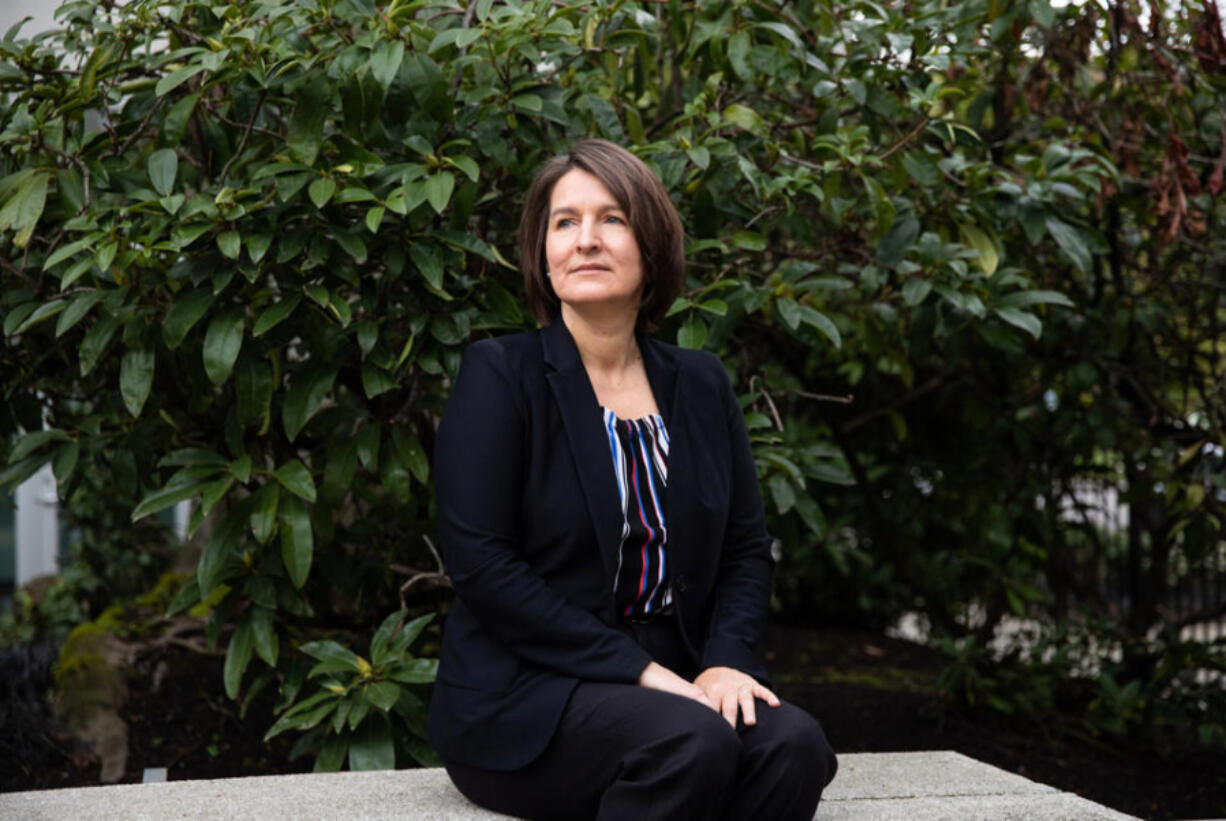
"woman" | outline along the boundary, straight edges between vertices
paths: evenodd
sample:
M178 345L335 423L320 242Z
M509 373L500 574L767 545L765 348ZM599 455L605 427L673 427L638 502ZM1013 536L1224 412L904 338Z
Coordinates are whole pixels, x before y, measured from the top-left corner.
M760 494L742 414L718 357L658 342L644 333L662 319L683 286L682 225L659 179L636 157L610 142L587 139L545 165L529 191L518 235L528 299L543 329L476 342L467 350L437 435L435 465L439 536L457 598L447 622L430 717L430 736L457 787L474 802L499 812L535 818L810 818L837 765L817 721L773 695L754 647L767 611L772 565Z

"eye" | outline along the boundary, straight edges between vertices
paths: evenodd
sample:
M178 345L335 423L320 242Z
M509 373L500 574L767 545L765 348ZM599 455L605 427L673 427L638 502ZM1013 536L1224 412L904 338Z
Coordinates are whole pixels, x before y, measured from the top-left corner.
M625 221L622 217L614 215L610 215L606 218L607 221L619 224L625 224Z
M570 218L561 218L555 223L555 228L562 228L570 226L574 221Z

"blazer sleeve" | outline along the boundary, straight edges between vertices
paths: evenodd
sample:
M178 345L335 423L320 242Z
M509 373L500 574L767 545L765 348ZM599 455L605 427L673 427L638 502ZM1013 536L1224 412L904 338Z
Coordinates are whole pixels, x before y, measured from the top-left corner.
M722 405L731 443L732 491L714 594L715 598L709 632L702 653L702 667L725 666L740 670L766 681L766 670L755 649L761 635L769 607L773 561L770 550L771 538L766 529L764 509L753 456L742 412L726 373L719 365Z
M525 457L525 408L520 392L514 388L501 348L492 340L472 344L466 352L440 424L435 447L435 489L440 543L455 592L487 632L520 658L563 675L585 680L634 683L651 659L629 636L611 627L589 611L571 603L537 574L525 559L519 522Z

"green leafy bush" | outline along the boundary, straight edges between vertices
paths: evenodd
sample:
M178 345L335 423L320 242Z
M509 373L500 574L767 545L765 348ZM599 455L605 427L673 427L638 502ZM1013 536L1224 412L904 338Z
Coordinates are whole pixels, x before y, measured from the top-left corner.
M299 650L317 661L305 676L316 684L319 690L289 706L267 733L266 740L290 729L307 732L295 746L295 752L314 751L316 771L337 771L347 758L350 770L394 768L398 749L425 766L440 766L440 761L427 744L423 702L410 686L433 682L438 663L433 659L415 659L407 650L433 616L422 616L404 625L404 613L394 613L385 620L370 640L369 661L332 640L318 640L303 645Z
M209 600L212 639L229 634L228 693L288 681L298 653L330 625L367 633L391 610L436 610L446 599L440 575L428 548L433 427L468 340L529 326L511 256L520 198L540 162L577 138L597 134L629 145L660 173L687 226L688 285L661 333L681 344L720 352L745 399L773 531L783 538L776 604L788 619L882 624L913 608L960 636L969 606L986 608L985 635L1009 612L1055 621L1110 609L1086 580L1122 548L1058 517L1074 479L1112 471L1140 514L1127 545L1145 574L1126 620L1135 635L1155 623L1177 550L1200 563L1221 545L1221 482L1208 456L1179 457L1195 443L1221 443L1225 409L1213 388L1221 307L1198 281L1221 255L1220 204L1211 177L1193 191L1173 140L1114 140L1166 119L1198 156L1218 156L1221 78L1172 43L1204 30L1209 8L1152 37L1091 7L1055 10L1047 3L699 3L412 2L249 0L228 3L74 0L59 11L64 30L32 41L10 32L0 45L0 299L4 336L0 439L8 448L0 484L17 482L50 460L69 508L83 480L110 482L117 510L141 517L190 498L202 556L176 607ZM1118 77L1174 76L1164 95ZM1108 25L1119 34L1104 54L1086 45ZM1159 486L1172 498L1146 508Z

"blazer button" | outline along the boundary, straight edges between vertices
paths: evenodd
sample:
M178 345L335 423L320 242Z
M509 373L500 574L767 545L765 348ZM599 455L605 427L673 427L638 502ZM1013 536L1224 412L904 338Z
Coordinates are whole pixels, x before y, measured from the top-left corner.
M674 581L674 585L679 592L684 592L687 588L687 581L685 575L678 575Z

